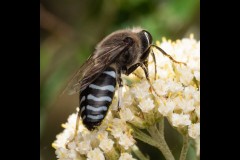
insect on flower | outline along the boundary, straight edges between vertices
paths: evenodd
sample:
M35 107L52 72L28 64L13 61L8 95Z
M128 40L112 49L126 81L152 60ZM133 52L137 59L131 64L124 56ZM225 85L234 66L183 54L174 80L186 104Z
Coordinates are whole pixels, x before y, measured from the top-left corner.
M121 74L129 75L139 67L140 67L144 70L145 76L148 81L150 85L152 90L156 93L150 82L149 78L148 67L148 58L150 53L153 57L155 65L155 80L156 78L156 71L157 73L155 56L152 50L152 46L159 50L173 61L177 63L182 63L175 60L169 55L157 46L152 44L152 38L151 34L147 31L140 28L134 28L130 29L121 30L114 32L103 39L96 47L94 52L80 68L70 81L66 89L70 94L78 93L80 94L79 98L80 108L78 115L76 126L75 135L76 135L78 128L78 123L81 117L84 124L88 130L92 130L99 126L106 115L113 98L117 83L119 88L118 91L118 109L120 109L122 100L122 88L123 84Z

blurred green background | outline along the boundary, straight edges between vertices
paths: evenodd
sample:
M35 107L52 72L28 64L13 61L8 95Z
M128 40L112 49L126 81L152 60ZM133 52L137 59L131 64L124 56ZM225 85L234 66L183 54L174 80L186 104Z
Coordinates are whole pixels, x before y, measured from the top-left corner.
M56 159L54 151L50 144L55 140L56 135L62 131L61 124L66 122L68 115L74 112L78 104L78 95L69 96L65 95L60 96L61 92L64 88L70 78L93 51L95 46L103 37L116 30L136 26L140 26L149 31L152 35L154 40L161 40L162 36L174 40L189 36L190 33L194 33L194 37L198 40L200 39L200 0L106 0L40 0L40 92L40 152L41 160L45 160ZM142 150L149 154L152 159L161 159L162 155L156 150L140 142L138 142ZM169 139L170 148L175 152L174 154L178 157L180 153L178 151L181 146L181 139ZM172 143L179 140L179 144Z

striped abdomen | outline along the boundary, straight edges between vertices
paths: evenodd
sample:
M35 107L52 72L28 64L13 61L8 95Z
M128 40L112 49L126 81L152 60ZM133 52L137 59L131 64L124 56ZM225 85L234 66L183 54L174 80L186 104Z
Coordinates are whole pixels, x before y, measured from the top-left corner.
M112 101L114 95L116 84L116 73L114 69L110 67L108 67L103 73L80 93L80 114L83 121L83 123L89 130L93 130L95 127L99 126L106 115L109 107Z

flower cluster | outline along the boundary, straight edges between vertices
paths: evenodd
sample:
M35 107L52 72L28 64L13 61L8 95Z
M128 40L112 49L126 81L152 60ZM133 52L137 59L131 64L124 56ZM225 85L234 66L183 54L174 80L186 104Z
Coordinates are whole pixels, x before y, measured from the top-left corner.
M132 74L128 76L123 76L124 83L123 92L123 100L120 112L116 112L118 95L116 94L106 117L98 128L93 131L88 131L80 121L77 137L66 146L68 140L72 139L74 134L77 113L70 115L67 123L63 124L64 131L57 136L57 140L52 144L56 151L56 155L59 160L75 160L79 159L96 160L113 159L126 160L130 160L134 159L131 153L136 146L134 136L134 128L142 129L146 129L158 122L163 116L167 119L171 125L179 131L184 130L187 135L194 139L199 138L200 134L200 42L195 40L191 34L190 38L186 38L172 42L169 40L163 39L161 43L157 41L157 45L176 60L188 64L186 65L175 63L165 56L158 49L152 48L155 54L157 65L157 74L155 80L155 71L153 58L149 55L149 72L150 80L154 90L150 89L150 85L144 76L144 72L140 67Z

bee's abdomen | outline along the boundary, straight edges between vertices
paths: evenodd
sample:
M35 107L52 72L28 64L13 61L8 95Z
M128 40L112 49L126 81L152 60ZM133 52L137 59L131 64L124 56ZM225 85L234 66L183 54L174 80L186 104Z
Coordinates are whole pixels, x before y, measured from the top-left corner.
M116 74L115 70L111 67L108 67L103 73L80 93L80 114L83 121L83 123L89 130L93 130L96 126L99 126L106 115L109 107L112 101L114 95L116 84Z

